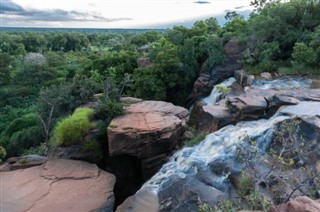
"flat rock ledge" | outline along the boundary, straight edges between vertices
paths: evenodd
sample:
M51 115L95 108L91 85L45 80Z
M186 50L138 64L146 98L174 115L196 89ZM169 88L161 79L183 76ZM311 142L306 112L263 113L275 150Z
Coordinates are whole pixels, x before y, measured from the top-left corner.
M113 211L114 197L113 190L115 182L115 177L111 174L101 170L94 164L81 161L58 159L48 161L42 165L29 168L16 170L12 171L0 172L1 186L1 197L0 199L1 211L20 212L20 211L37 212L47 212L66 211L70 212L107 211Z

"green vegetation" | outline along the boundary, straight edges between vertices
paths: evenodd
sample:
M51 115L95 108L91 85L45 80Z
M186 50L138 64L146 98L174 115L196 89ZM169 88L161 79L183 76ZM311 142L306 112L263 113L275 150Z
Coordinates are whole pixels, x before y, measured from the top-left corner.
M5 158L6 154L7 154L5 148L1 146L0 147L0 163L1 163L3 158Z
M216 85L213 87L217 89L221 92L222 92L223 95L225 95L230 92L231 89L220 84Z
M83 139L83 136L87 134L92 126L90 123L90 119L93 117L94 111L94 110L87 108L78 108L73 114L73 115L68 117L57 123L56 127L54 129L52 144L54 146L68 146L74 144L80 143Z
M0 31L0 144L7 150L7 157L17 156L29 149L44 143L48 144L52 138L52 130L58 121L71 114L81 105L94 101L98 102L98 106L95 110L95 119L102 120L108 124L113 117L121 114L122 107L118 100L123 95L147 99L168 101L180 105L185 105L200 70L209 71L214 67L226 63L224 45L231 40L243 46L245 50L245 57L242 61L247 70L256 73L267 71L276 71L287 74L319 74L320 56L320 5L318 0L293 0L288 2L257 0L252 3L257 7L247 21L234 12L227 12L226 17L227 21L224 26L220 26L215 18L196 21L191 28L176 25L170 29L161 31L117 31L107 32L89 31L85 32L67 31ZM138 68L137 58L148 57L152 63ZM103 100L93 98L96 93L103 93ZM223 93L227 92L225 88L220 88ZM32 121L25 116L33 116ZM206 66L202 66L206 60Z
M239 185L237 189L238 196L241 198L243 198L247 195L254 191L254 182L252 178L245 176L243 176L240 180Z
M203 132L197 135L193 138L185 143L185 146L188 147L192 147L198 144L205 139L205 138L207 134L208 133L203 133Z
M199 205L199 212L235 212L241 209L239 207L239 209L235 206L231 200L225 200L227 201L222 201L218 202L215 206L212 207L207 204L203 204L203 203Z

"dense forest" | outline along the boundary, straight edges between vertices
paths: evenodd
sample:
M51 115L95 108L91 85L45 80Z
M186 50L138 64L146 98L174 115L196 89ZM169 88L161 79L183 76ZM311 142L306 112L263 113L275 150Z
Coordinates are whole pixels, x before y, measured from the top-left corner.
M208 70L225 62L223 45L231 39L246 47L243 63L246 70L254 73L276 71L282 73L319 74L320 56L320 2L316 0L295 0L285 3L274 1L261 1L252 2L257 7L248 20L235 13L229 13L225 16L228 21L221 27L215 18L195 22L192 28L177 26L164 31L124 32L87 32L83 33L75 32L7 31L0 32L0 144L0 159L29 153L46 154L47 148L53 145L67 145L73 142L73 137L80 138L91 126L90 119L94 119L103 136L106 127L113 117L121 114L122 106L118 99L122 96L131 96L144 99L163 100L184 106L203 63L207 61ZM98 101L99 105L93 110L75 110L81 105ZM144 57L148 63L139 67L137 60ZM80 124L72 130L75 123Z

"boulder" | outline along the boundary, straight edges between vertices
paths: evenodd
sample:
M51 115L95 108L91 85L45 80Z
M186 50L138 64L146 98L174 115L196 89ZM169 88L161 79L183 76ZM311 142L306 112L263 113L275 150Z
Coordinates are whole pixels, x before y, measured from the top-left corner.
M71 160L57 159L47 161L45 164L25 169L5 172L0 172L0 177L2 182L1 189L4 191L0 199L0 203L2 211L45 211L49 212L58 211L82 212L93 211L113 211L113 207L114 199L113 190L115 182L115 176L99 169L96 165L85 162Z
M320 199L316 200L313 200L308 197L304 196L299 196L292 200L287 203L276 206L274 206L268 210L270 211L268 212L315 212L320 211Z
M160 165L156 158L160 155L170 153L182 144L182 139L188 119L189 112L184 108L176 106L170 103L159 101L145 101L129 105L125 110L125 114L112 120L108 128L108 138L109 156L126 155L134 156L142 160L142 164L147 164L146 166L153 170ZM154 168L152 164L156 166Z
M264 116L268 107L268 103L264 97L262 96L241 96L237 97L231 97L227 99L226 104L228 108L229 108L232 115L241 119L251 118L255 119L259 117Z
M237 118L232 115L229 109L224 106L225 105L219 104L221 105L209 106L203 106L200 111L200 113L197 125L197 129L203 132L213 132L229 124L233 124L237 122Z

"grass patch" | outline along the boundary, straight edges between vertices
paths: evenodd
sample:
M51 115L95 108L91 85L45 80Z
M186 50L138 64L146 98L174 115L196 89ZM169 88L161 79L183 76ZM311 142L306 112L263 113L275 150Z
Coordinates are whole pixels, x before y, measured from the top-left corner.
M186 142L185 145L187 147L192 147L198 144L205 139L205 138L207 134L208 133L203 133L204 132L200 133L200 134L196 136L192 139Z
M94 111L93 109L85 108L78 108L73 114L73 115L68 117L57 123L56 127L54 129L53 139L52 139L51 143L54 147L59 146L71 146L69 145L80 143L82 140L84 135L86 135L89 131L91 127L90 120L93 117Z

